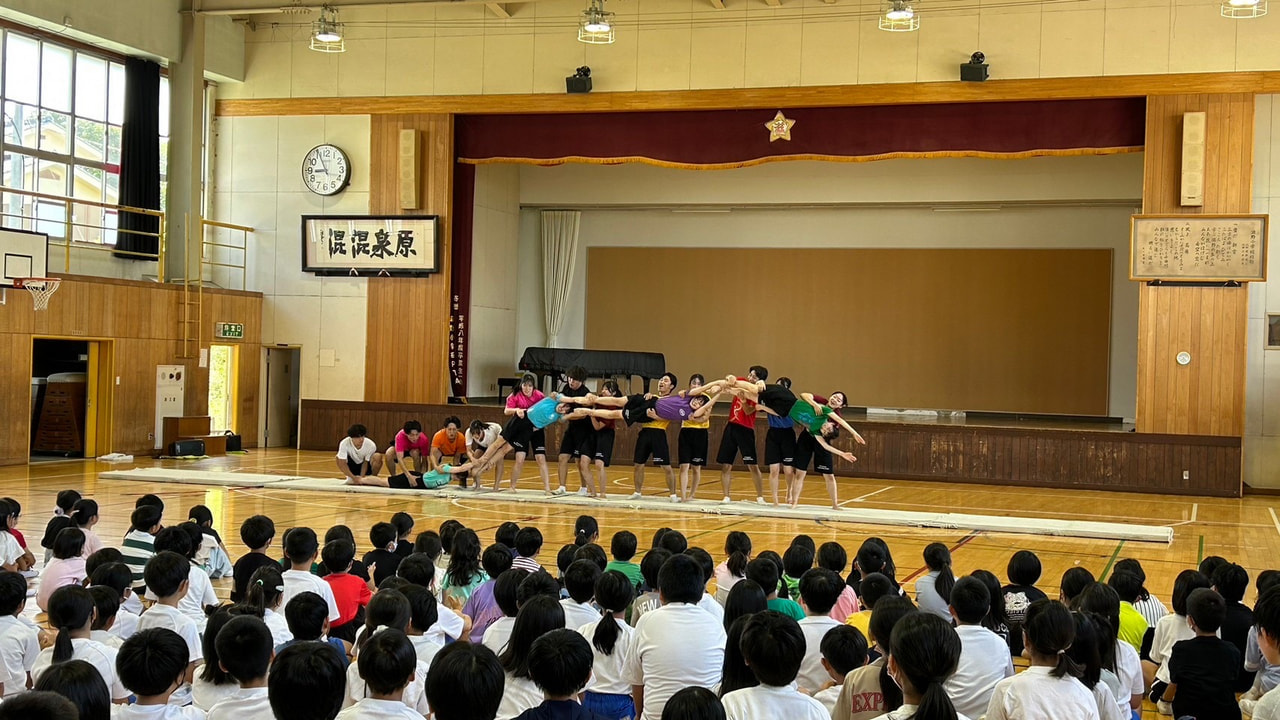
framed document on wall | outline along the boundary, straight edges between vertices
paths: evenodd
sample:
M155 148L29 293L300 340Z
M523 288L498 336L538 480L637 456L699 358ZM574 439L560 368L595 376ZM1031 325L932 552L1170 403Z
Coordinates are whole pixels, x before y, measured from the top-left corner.
M353 216L349 215L334 215L322 216L306 215L301 217L303 271L321 275L388 276L423 276L439 271L438 215Z
M1130 280L1157 280L1215 282L1266 281L1268 216L1264 214L1252 215L1141 215L1131 217L1131 245Z

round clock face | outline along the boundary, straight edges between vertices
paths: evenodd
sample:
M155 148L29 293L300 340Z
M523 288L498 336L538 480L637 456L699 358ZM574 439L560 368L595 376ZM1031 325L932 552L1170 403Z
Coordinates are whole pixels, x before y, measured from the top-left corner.
M351 171L347 155L339 148L330 144L323 144L315 147L306 154L302 166L302 174L304 183L309 190L319 195L330 196L342 191L349 184Z

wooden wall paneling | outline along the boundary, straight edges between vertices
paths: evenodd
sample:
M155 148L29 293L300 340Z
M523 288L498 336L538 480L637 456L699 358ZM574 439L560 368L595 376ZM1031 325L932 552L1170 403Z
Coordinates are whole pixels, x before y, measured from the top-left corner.
M25 463L28 457L28 421L21 420L29 409L31 348L33 336L111 339L114 343L114 373L120 381L112 386L112 446L102 450L149 455L154 445L148 434L154 432L154 367L159 364L177 364L180 288L170 285L65 275L63 284L46 311L34 312L24 294L9 292L9 300L0 310L0 408L21 408L18 419L0 428L0 464ZM241 431L249 445L255 443L257 422L256 395L261 334L261 294L206 289L205 338L212 338L214 318L246 324L240 366ZM196 368L196 361L186 362L188 408L207 405L207 370Z
M1066 99L1216 93L1263 94L1280 92L1280 71L1201 73L995 80L982 83L939 82L675 91L597 92L585 95L539 94L384 97L225 99L217 101L216 112L219 116L258 116L363 114L410 115L434 113L479 114L606 112L649 110L711 110L718 109L824 107L929 103Z
M1112 253L1107 249L754 249L728 254L708 248L596 248L588 250L585 345L589 348L663 352L669 370L683 378L696 371L713 377L761 363L775 376L790 376L798 388L823 393L842 388L854 406L967 410L1105 416L1108 410L1108 395ZM679 273L649 274L644 298L598 269L622 267L714 267L726 277L767 278L772 287L785 288L784 312L748 314L740 294L709 293ZM689 307L698 307L697 317L722 321L686 323ZM653 322L636 322L638 306ZM838 284L814 279L840 277ZM893 296L892 304L875 301Z
M440 272L424 278L372 278L368 279L366 365L364 396L366 401L440 403L448 396L448 323L451 310L449 277L451 225L453 150L453 116L440 114L376 114L371 116L370 212L376 214L406 214L399 207L399 131L409 129L419 132L420 209L411 213L439 215Z
M1143 432L1238 436L1243 433L1244 419L1245 356L1248 293L1246 288L1143 285L1139 289L1139 316L1137 430ZM1144 212L1185 214L1246 213L1251 209L1254 99L1249 92L1148 96L1143 205ZM1205 176L1205 204L1201 207L1180 207L1179 201L1182 113L1195 111L1207 112ZM1175 356L1182 351L1190 352L1193 361L1187 366L1177 366Z

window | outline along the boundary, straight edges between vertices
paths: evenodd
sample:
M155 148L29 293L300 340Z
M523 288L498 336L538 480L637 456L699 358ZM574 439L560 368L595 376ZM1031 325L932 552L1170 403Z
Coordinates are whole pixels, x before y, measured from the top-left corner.
M3 186L109 204L118 203L121 142L124 109L125 65L111 58L16 31L4 30L0 35L0 102L4 114L0 148L3 158ZM4 226L37 230L59 240L66 239L67 204L7 192L0 196L0 218ZM89 205L72 205L73 241L115 244L116 212ZM165 202L168 138L168 77L161 77L160 96L161 207Z

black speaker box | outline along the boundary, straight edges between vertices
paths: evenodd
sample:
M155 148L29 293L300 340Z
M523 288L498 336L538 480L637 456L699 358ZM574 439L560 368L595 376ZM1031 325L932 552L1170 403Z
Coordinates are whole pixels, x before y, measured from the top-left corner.
M964 63L960 65L960 80L970 82L981 82L986 81L989 77L989 65L983 64Z
M570 94L590 93L592 89L592 77L567 76L566 79L566 91Z

